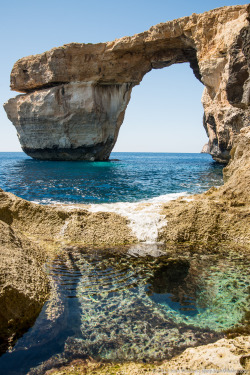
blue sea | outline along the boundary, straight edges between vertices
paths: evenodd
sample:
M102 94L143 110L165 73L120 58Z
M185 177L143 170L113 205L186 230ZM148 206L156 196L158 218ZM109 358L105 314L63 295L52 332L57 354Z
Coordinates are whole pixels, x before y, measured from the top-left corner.
M21 152L1 152L0 157L0 188L25 199L42 204L61 203L82 203L93 204L97 203L134 202L146 200L165 195L179 193L191 194L204 192L212 186L218 186L223 183L222 174L222 166L212 160L211 155L196 153L111 153L111 161L105 162L58 162L34 160Z
M158 231L166 223L161 204L182 195L201 193L213 186L222 185L222 166L213 161L209 154L161 153L112 153L110 162L54 162L33 160L22 153L0 153L0 188L36 203L48 204L52 203L89 204L88 209L93 212L102 211L113 211L127 217L131 229L138 238L139 243L114 247L107 244L107 248L68 246L44 266L51 286L51 292L34 324L17 341L15 345L0 357L0 375L40 375L51 369L78 359L92 358L103 361L130 361L149 362L170 359L187 348L213 342L225 336L225 330L247 324L249 284L249 259L241 252L236 253L227 248L225 253L210 253L205 249L198 250L180 247L173 250L166 245L157 243ZM146 201L151 204L140 204Z

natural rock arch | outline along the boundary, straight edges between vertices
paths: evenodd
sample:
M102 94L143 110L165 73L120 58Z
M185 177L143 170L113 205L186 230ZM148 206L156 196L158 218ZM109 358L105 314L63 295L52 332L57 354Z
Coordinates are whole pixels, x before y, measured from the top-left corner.
M32 157L45 160L107 160L115 144L131 94L132 88L140 83L144 75L152 69L159 69L177 63L189 62L194 74L205 86L202 98L204 109L204 124L209 140L209 151L215 160L223 163L228 162L235 137L242 127L249 125L250 80L249 75L250 68L249 23L250 5L219 8L199 15L195 14L151 27L148 31L129 37L125 37L111 42L95 44L86 44L72 43L51 50L42 54L23 58L14 65L11 75L11 89L26 93L9 100L4 106L9 118L16 127L23 150Z

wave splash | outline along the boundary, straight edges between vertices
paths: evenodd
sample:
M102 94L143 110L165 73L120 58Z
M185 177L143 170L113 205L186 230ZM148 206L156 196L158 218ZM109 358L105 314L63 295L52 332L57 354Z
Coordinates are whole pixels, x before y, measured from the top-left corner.
M88 210L93 213L98 212L110 212L118 214L128 219L130 223L129 222L129 226L136 237L141 242L152 244L157 242L159 230L167 224L164 215L161 214L163 204L176 199L180 197L188 197L188 195L187 192L175 193L158 196L148 200L144 200L137 202L123 202L99 204L93 204L88 206Z

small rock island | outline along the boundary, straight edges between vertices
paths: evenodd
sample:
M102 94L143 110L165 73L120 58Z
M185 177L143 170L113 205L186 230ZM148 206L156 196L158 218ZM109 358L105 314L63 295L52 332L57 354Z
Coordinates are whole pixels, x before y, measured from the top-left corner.
M249 22L250 5L223 7L200 14L196 14L153 26L149 30L136 35L115 40L111 42L94 44L72 43L51 50L38 55L25 57L16 62L11 73L11 89L23 93L5 103L4 107L9 118L16 128L23 151L34 158L42 160L107 160L116 142L133 87L139 84L145 75L153 69L159 69L178 63L189 63L195 77L203 83L205 88L202 98L204 109L204 117L203 124L209 138L209 142L206 151L211 154L214 160L223 163L228 163L233 143L241 128L249 126L250 79L249 74L250 67Z

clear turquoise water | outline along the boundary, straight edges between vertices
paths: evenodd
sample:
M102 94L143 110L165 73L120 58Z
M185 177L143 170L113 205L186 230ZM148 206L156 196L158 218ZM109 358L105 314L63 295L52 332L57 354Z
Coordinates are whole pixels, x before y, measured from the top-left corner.
M132 202L151 198L163 195L182 192L193 193L203 192L212 186L222 185L222 166L214 162L210 155L204 154L147 153L111 153L111 159L119 159L119 161L101 162L63 162L37 161L28 157L23 153L0 153L0 188L6 191L11 192L25 199L46 204L55 202L76 203L95 203Z
M181 352L187 347L197 346L215 341L224 336L224 330L232 328L243 322L245 313L249 307L249 273L250 259L242 254L230 253L230 249L226 249L226 255L207 254L205 250L198 253L182 248L175 252L158 248L158 257L149 255L151 251L156 252L152 245L140 248L141 257L136 256L139 244L137 247L115 248L103 249L67 248L64 253L47 265L47 272L51 282L51 296L44 306L33 327L19 339L14 348L0 357L0 373L7 375L39 375L56 366L68 363L75 358L85 359L91 357L97 360L126 361L132 360L147 362L169 358Z
M188 347L209 343L223 336L225 330L244 324L244 317L249 308L249 269L250 261L246 256L229 252L209 255L206 248L200 251L183 249L173 252L158 245L139 244L132 248L93 249L67 248L63 254L47 265L46 271L51 282L51 294L35 323L17 342L14 348L0 357L0 375L39 375L53 367L70 362L73 358L89 358L125 361L129 360L150 361L170 358ZM59 202L66 203L99 203L132 202L178 193L198 193L222 184L222 166L212 161L209 155L201 154L112 153L111 157L120 161L100 162L58 162L36 161L21 153L0 153L0 188L26 199L44 204ZM126 204L123 209L129 209Z

